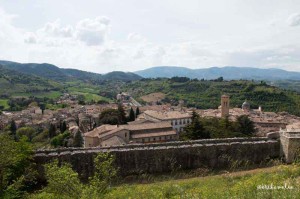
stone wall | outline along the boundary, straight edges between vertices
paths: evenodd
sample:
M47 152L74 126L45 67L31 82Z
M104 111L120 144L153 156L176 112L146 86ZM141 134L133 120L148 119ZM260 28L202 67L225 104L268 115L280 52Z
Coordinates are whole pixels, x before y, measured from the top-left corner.
M282 155L286 163L291 163L295 161L300 155L300 132L290 132L282 131L280 134L281 152L281 157Z
M119 170L120 175L124 176L128 175L144 173L158 173L169 172L178 169L194 169L204 167L208 167L214 169L224 169L230 167L233 162L238 161L243 161L252 164L258 164L266 160L280 157L280 146L279 141L273 140L269 140L266 138L231 138L227 139L214 139L179 142L159 143L143 145L144 144L135 144L115 147L101 148L87 148L77 149L73 148L50 150L41 150L36 152L35 161L42 174L42 165L57 158L59 162L67 162L71 164L75 170L79 173L82 180L86 180L93 172L93 159L97 153L105 152L109 152L115 155L116 159L115 163Z

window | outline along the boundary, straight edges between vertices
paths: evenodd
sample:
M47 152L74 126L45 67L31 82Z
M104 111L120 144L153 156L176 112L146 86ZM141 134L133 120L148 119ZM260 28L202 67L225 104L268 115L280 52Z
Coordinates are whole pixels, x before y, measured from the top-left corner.
M153 141L157 140L155 139L157 138L153 138Z
M142 139L143 144L144 143L144 139Z
M125 139L127 137L127 133L125 133Z

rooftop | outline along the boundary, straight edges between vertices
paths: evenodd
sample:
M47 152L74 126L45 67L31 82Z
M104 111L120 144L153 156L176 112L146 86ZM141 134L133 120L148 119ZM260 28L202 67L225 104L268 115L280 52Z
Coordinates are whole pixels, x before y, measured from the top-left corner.
M158 111L148 110L143 113L147 115L155 118L161 120L177 119L184 118L190 118L191 116L190 114L186 112L174 111Z

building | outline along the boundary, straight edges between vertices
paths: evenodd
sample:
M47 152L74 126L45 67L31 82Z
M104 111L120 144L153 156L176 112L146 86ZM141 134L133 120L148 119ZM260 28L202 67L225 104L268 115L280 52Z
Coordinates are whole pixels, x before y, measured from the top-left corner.
M174 130L179 133L179 132L183 131L183 129L187 124L191 123L191 116L190 114L186 112L174 111L160 111L146 110L148 111L144 111L143 116L145 120L148 120L156 122L164 122L162 121L168 122L171 124Z
M295 159L299 159L300 145L300 122L297 122L286 126L286 128L284 129L280 129L279 134L280 134L281 148L281 152L284 156L284 158L287 163L291 163L295 161Z
M178 135L169 122L159 122L155 123L143 123L139 124L119 125L121 126L115 125L103 125L91 131L84 134L84 147L94 147L98 146L103 147L107 146L122 145L132 143L150 143L172 141L178 139Z
M227 95L222 95L221 98L221 117L224 117L229 116L229 96Z
M250 109L250 104L246 101L242 104L242 108L244 112L248 112L252 109Z

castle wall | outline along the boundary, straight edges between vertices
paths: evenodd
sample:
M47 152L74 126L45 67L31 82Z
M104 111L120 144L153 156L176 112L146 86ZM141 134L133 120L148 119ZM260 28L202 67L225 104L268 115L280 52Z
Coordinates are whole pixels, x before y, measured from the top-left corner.
M294 162L296 158L299 158L300 154L300 132L288 132L282 131L280 135L281 151L281 157L282 155L286 163L290 163Z
M269 140L266 138L229 138L227 139L215 139L177 142L161 143L155 143L146 145L136 144L116 147L98 148L90 148L78 149L72 148L60 150L44 150L36 152L35 159L39 169L42 173L42 165L52 160L57 159L61 162L67 162L71 164L73 169L77 171L82 179L85 180L93 174L93 160L97 153L108 152L114 154L116 158L115 163L119 170L120 175L124 176L133 174L148 173L160 173L173 171L177 169L194 169L204 167L215 169L223 169L228 168L236 161L242 161L254 164L258 164L271 158L279 158L280 154L280 146L279 141Z

